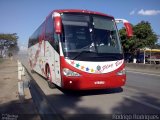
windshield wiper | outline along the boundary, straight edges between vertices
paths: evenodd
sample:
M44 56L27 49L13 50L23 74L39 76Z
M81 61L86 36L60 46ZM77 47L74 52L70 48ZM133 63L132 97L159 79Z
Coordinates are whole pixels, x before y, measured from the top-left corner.
M120 56L109 55L105 56L96 56L92 58L100 58L113 59L120 59L121 57Z
M73 59L74 60L78 57L84 53L97 53L94 51L88 51L84 50L86 51L82 51L76 55Z

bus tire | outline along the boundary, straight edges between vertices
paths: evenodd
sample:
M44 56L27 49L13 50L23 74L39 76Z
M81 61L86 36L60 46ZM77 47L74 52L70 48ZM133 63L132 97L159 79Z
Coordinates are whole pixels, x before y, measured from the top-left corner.
M34 74L36 72L32 69L31 68L31 73Z
M47 64L46 68L46 72L47 80L49 88L53 89L54 88L56 87L54 83L51 82L50 77L51 76L49 66Z
M55 84L50 81L47 81L48 83L49 88L54 89L56 87Z

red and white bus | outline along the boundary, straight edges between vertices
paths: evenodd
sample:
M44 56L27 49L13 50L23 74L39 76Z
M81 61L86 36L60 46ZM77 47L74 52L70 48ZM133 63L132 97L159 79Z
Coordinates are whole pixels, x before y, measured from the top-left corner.
M118 31L116 26L116 22L123 22L127 30L126 29L128 37L132 36L132 29L130 24L126 20L120 19L115 20L114 17L101 13L92 11L84 10L53 10L46 19L40 26L32 35L29 40L28 47L29 63L32 71L34 71L47 78L48 83L51 88L55 87L55 85L66 89L78 90L97 89L116 88L124 85L126 80L126 75L125 73L123 52L119 37Z

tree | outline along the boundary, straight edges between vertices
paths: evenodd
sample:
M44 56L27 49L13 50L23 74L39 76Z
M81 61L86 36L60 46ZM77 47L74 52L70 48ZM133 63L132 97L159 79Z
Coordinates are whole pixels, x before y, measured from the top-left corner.
M126 28L122 28L120 31L120 35L122 44L124 51L124 52L128 52L132 53L132 54L136 52L136 50L140 49L141 48L150 47L148 48L153 48L158 38L156 34L153 31L149 22L145 21L141 21L141 22L134 26L132 25L134 33L134 36L133 37L128 39L126 36L125 29Z
M156 43L154 47L156 49L160 49L160 43Z
M10 34L6 34L2 33L1 35L0 33L0 55L3 56L4 52L4 51L8 51L13 54L14 53L16 53L19 49L18 48L17 41L19 37L18 37L16 33Z

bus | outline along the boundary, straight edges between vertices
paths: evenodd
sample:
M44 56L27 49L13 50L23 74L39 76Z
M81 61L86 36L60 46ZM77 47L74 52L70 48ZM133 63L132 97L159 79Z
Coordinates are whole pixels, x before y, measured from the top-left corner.
M47 79L48 84L51 89L58 86L64 89L79 90L87 90L100 89L115 88L120 87L125 85L126 79L124 59L123 52L117 28L116 23L123 22L126 29L127 36L130 37L132 36L132 30L131 26L127 20L121 19L114 19L114 17L103 13L93 11L85 10L67 9L62 10L54 10L47 16L45 20L31 36L30 36L28 44L28 50L29 64L32 72L36 72Z

